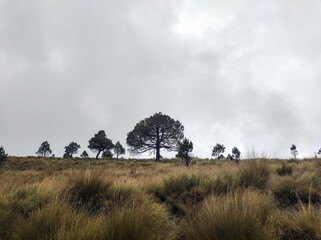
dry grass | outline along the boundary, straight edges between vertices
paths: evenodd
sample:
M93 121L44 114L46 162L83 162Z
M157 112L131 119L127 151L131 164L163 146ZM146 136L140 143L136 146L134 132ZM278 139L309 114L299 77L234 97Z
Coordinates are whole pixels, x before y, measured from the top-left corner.
M255 160L243 161L238 165L230 161L194 159L192 167L186 169L178 159L165 159L160 164L150 160L108 160L70 159L14 158L10 157L0 172L0 239L54 239L96 240L105 239L232 239L320 239L321 173L321 163L317 160L292 161L282 160Z

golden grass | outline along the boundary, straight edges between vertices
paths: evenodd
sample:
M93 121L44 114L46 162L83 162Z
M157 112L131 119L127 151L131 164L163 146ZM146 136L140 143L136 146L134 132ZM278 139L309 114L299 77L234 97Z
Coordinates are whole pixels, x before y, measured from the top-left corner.
M233 162L225 160L207 160L195 159L189 169L185 167L179 159L165 159L160 163L156 163L152 160L113 160L18 158L10 157L0 171L0 239L73 239L77 240L124 239L277 239L320 239L321 178L321 162L317 160L291 161L285 160L251 160L242 162L238 165Z

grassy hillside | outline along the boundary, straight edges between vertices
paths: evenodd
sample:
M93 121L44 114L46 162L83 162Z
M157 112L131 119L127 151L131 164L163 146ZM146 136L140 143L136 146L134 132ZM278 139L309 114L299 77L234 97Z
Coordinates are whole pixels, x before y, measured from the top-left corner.
M0 239L73 239L77 240L122 239L135 239L139 240L150 239L245 239L321 239L321 216L320 212L321 194L321 160L290 161L286 160L245 160L238 164L225 160L195 160L190 168L186 168L178 159L164 160L160 164L150 160L118 160L64 159L19 158L10 157L0 171Z

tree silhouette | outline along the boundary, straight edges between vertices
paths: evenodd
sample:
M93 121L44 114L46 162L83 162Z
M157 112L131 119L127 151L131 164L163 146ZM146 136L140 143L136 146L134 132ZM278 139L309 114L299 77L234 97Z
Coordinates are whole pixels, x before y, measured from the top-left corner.
M89 157L88 153L84 150L80 156L82 158L88 158Z
M236 147L234 146L232 150L232 155L233 157L236 161L237 163L240 159L240 157L241 153L240 150Z
M36 153L39 156L46 157L50 155L51 153L52 155L52 149L51 151L50 144L47 142L49 141L44 141L41 145Z
M5 150L1 145L0 150L0 167L3 165L8 157L8 155L5 151Z
M184 138L183 141L178 144L178 154L175 156L182 159L184 163L185 166L188 167L190 166L192 158L191 153L193 149L193 145L192 141L191 141L186 138Z
M183 139L184 135L184 126L178 121L176 121L167 115L160 113L156 113L150 117L140 121L131 132L128 133L126 142L130 146L129 150L131 154L139 154L150 151L156 151L156 157L155 161L159 161L161 156L159 150L164 149L169 152L172 151L177 151L179 142Z
M114 146L114 145L111 140L106 137L106 134L104 130L100 130L99 132L92 137L89 141L89 143L88 148L95 152L97 152L96 159L98 159L100 153L106 150L106 149L109 150L113 148Z
M292 144L291 149L290 147L291 153L294 157L296 160L296 155L297 157L298 153L296 145Z
M125 148L121 145L119 141L117 141L114 147L114 151L116 155L117 159L118 159L119 156L125 154Z
M218 158L216 159L223 158L224 158L223 154L225 150L225 146L222 144L217 143L213 148L212 152L212 156Z
M107 159L112 159L113 158L113 154L112 153L109 149L105 149L102 154L102 158Z
M75 142L71 142L68 146L65 146L65 152L64 157L68 158L72 158L73 157L72 155L77 153L79 148L80 148L80 145Z

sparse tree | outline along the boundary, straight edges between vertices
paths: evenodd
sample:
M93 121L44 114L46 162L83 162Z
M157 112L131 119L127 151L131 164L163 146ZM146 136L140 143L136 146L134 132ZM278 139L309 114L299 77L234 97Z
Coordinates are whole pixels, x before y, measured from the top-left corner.
M296 145L292 144L291 149L290 147L291 153L294 157L296 160L296 155L297 157L298 153Z
M193 149L193 145L192 141L191 141L186 138L184 138L178 145L178 154L175 156L182 159L184 163L185 166L188 167L190 166L192 158L191 153Z
M96 159L98 159L100 153L106 150L109 150L113 148L115 146L109 138L108 139L104 130L100 130L99 132L92 137L89 141L89 143L88 148L95 152L97 152Z
M114 152L116 155L116 156L118 160L119 156L125 154L125 148L121 145L119 141L117 141L114 147Z
M216 159L224 158L223 154L225 150L225 146L222 144L217 143L213 148L212 152L212 156L218 158Z
M89 157L88 153L84 150L80 156L82 158L88 158Z
M232 155L234 159L235 160L237 161L235 162L239 162L241 153L239 149L238 148L234 146L232 150Z
M320 155L321 153L321 148L319 149L317 154Z
M184 126L178 121L176 121L167 115L161 113L157 113L152 116L143 120L136 124L135 128L127 134L127 143L130 147L129 149L130 153L135 154L139 154L150 151L156 151L156 157L155 161L159 161L161 156L159 150L164 149L169 152L172 151L177 151L179 142L183 139L184 135Z
M77 153L79 148L80 148L80 145L75 142L71 142L68 146L65 146L65 151L64 158L72 158L74 153L75 154Z
M107 149L105 150L104 150L102 154L102 158L107 159L112 159L113 157L113 155L111 151Z
M36 153L39 156L46 157L50 155L51 153L52 155L52 149L51 151L50 144L49 145L48 141L44 141L46 142L43 142Z
M0 150L0 167L4 164L8 157L8 155L5 151L5 150L1 145Z

